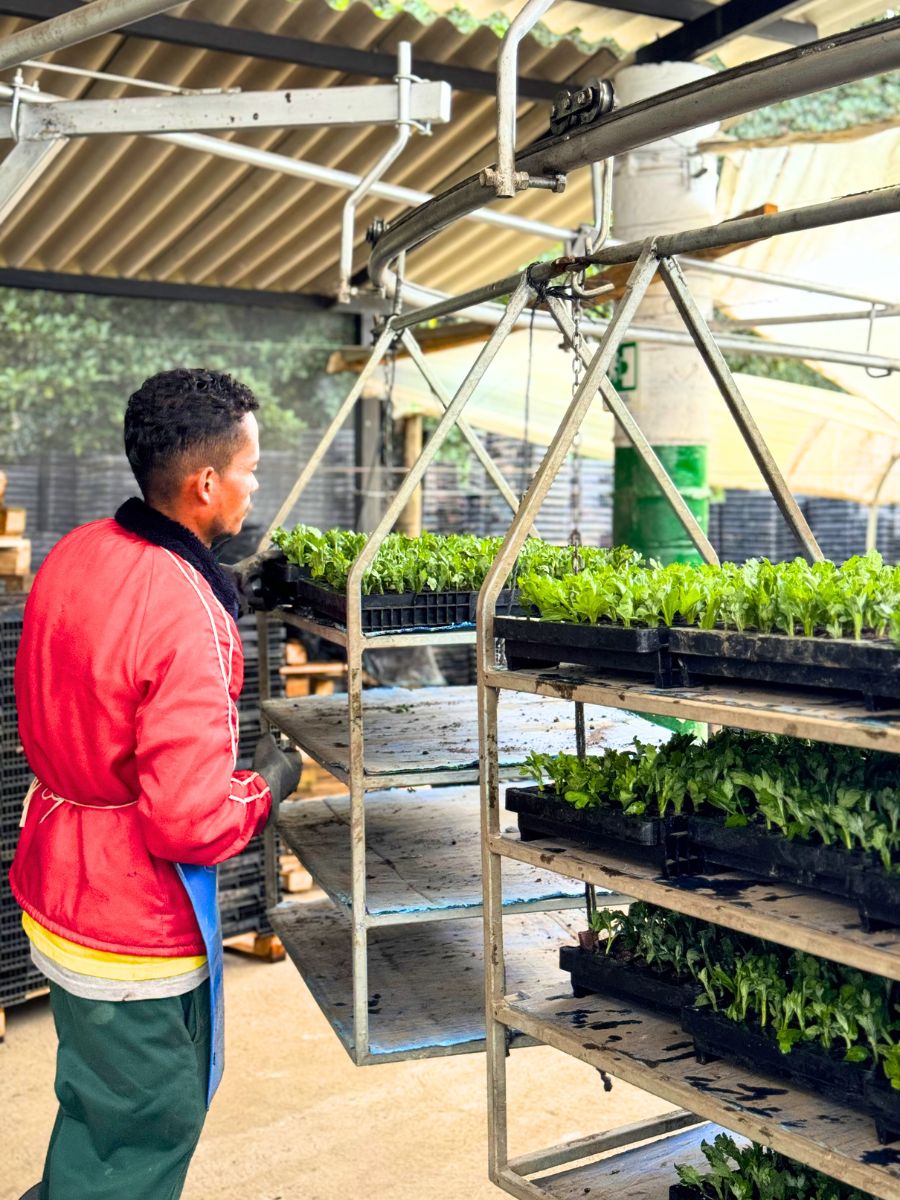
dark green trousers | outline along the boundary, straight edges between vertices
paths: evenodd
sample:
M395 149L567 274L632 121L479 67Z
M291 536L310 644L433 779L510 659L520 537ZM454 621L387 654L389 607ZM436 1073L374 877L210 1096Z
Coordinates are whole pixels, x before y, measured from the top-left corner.
M50 983L51 1003L59 1042L55 1088L59 1106L44 1170L40 1200L177 1200L181 1195L187 1171L205 1120L210 1030L208 981L193 991L178 997L141 1001L113 1002L81 999Z

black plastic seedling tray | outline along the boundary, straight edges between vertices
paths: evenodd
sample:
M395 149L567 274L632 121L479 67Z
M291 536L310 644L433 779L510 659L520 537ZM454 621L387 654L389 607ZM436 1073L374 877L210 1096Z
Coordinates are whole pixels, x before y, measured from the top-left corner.
M475 624L478 591L453 591L362 595L362 632L381 632L468 625ZM310 579L301 568L289 563L282 563L274 573L277 593L281 604L308 609L316 616L329 623L345 626L347 622L347 595ZM497 604L499 612L517 611L517 597L510 589L500 592Z
M710 1192L705 1189L698 1188L680 1183L670 1184L669 1195L669 1200L714 1200L714 1193Z
M820 637L792 637L782 634L739 633L735 631L677 627L672 629L669 642L674 672L686 686L709 680L728 680L833 691L838 690L857 693L872 710L900 705L900 650L891 641L868 639L857 640Z
M636 1003L673 1016L679 1016L683 1007L694 1004L701 990L696 984L674 982L639 964L626 962L604 953L602 941L598 950L586 950L579 946L567 945L561 947L559 961L561 970L571 973L573 995L578 998L597 993Z
M759 1027L734 1022L711 1009L686 1007L682 1013L682 1027L693 1039L698 1062L704 1063L716 1059L723 1059L762 1074L786 1078L798 1086L871 1115L881 1144L896 1140L900 1134L900 1092L883 1085L870 1069L843 1061L838 1051L829 1052L816 1045L799 1043L787 1054L782 1054L775 1040Z
M794 885L820 891L856 902L859 909L861 922L866 929L900 926L900 875L886 874L879 859L861 852L791 840L755 825L730 828L721 820L690 816L687 825L691 848L707 873L717 868L737 870L760 879L774 879Z
M666 877L676 877L693 869L697 865L689 850L686 819L626 815L613 807L580 809L562 799L555 791L535 788L509 788L505 794L505 808L517 814L520 837L525 841L558 837L574 841L589 847L653 865Z
M670 686L673 680L668 646L669 628L630 628L609 624L585 625L555 621L546 621L530 617L498 616L495 621L494 635L504 639L507 664L511 670L552 668L564 663L583 665L601 671L622 672L650 680L658 687Z

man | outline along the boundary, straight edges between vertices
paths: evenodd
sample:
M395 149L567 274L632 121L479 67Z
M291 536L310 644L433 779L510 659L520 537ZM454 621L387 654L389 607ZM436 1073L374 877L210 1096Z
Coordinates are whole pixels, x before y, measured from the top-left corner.
M59 1045L55 1086L59 1105L41 1183L25 1195L36 1200L175 1200L179 1195L221 1071L221 944L215 889L215 865L239 853L298 782L298 759L280 752L269 734L259 742L252 772L235 770L243 666L235 585L210 552L214 539L238 533L251 505L259 453L255 397L229 375L183 368L156 375L130 397L125 418L125 449L144 499L129 499L112 518L77 528L57 544L38 573L27 604L15 678L22 743L36 777L25 800L20 841L10 875L35 960L48 978Z

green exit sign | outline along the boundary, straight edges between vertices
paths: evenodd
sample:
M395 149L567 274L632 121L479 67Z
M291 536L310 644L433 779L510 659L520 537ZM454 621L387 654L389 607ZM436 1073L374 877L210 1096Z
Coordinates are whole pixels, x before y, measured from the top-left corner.
M619 347L616 357L609 372L609 378L618 392L630 392L636 390L638 383L638 352L636 342L623 342Z

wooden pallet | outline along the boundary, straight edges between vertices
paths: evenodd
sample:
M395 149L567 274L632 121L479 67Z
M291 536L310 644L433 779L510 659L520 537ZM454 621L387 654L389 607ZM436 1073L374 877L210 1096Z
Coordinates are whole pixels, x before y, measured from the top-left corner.
M224 949L263 961L273 963L282 961L286 955L284 947L279 937L274 934L263 934L250 932L224 940Z
M18 1007L22 1004L44 996L49 993L49 987L39 987L26 993L23 999L8 1007ZM6 1017L7 1009L0 1006L0 1045L5 1041L6 1033Z

